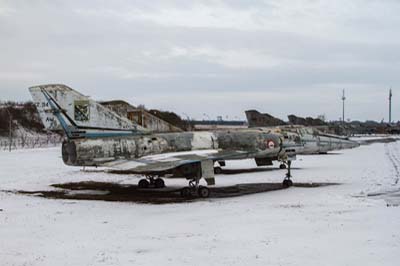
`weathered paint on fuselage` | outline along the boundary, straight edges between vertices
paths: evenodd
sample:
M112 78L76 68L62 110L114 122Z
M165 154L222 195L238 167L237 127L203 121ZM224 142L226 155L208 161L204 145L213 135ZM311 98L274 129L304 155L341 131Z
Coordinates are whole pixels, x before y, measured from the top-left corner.
M285 153L282 147L283 140L277 134L273 134L260 130L240 130L238 131L193 132L173 133L168 133L111 138L79 139L68 141L63 144L63 160L67 165L80 166L95 166L110 161L121 159L137 159L145 156L159 154L174 152L181 152L203 150L235 151L229 159L262 158L277 159ZM241 151L244 153L236 153Z
M309 154L318 154L325 153L338 150L355 148L360 146L359 143L339 136L331 135L324 134L316 129L310 127L296 126L279 126L281 127L267 128L263 128L264 131L271 133L280 134L284 140L285 144L291 146L296 145L297 149L295 153L304 155Z

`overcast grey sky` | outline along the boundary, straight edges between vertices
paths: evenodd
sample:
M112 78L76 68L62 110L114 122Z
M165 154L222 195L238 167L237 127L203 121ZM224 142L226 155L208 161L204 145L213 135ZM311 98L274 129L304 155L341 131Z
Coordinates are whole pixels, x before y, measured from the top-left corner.
M134 104L144 103L148 108L160 108L202 119L205 112L212 117L219 115L244 118L243 110L253 108L284 118L291 113L306 116L326 115L328 119L338 119L341 114L341 89L346 88L348 99L347 115L353 119L387 119L388 88L394 86L394 119L400 120L400 31L400 0L272 0L260 1L250 0L190 1L186 0L164 1L159 0L143 1L76 1L40 0L34 1L0 0L0 100L30 100L27 88L33 85L51 83L62 83L100 100L122 98Z

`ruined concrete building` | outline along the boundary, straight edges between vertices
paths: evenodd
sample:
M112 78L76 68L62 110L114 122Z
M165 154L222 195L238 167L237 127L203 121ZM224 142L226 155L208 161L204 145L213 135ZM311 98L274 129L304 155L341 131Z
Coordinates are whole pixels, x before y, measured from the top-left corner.
M139 125L155 132L181 132L181 129L154 115L142 108L137 108L126 102L121 100L117 100L115 101L100 102L102 105L110 109L115 112L121 116L126 117L130 120Z

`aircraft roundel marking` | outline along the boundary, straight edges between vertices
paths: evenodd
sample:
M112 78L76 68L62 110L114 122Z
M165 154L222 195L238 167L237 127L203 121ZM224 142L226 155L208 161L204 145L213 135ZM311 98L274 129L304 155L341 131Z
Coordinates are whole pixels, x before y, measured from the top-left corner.
M266 143L268 145L266 145L268 149L274 149L275 148L275 144L274 141L270 140L267 140Z

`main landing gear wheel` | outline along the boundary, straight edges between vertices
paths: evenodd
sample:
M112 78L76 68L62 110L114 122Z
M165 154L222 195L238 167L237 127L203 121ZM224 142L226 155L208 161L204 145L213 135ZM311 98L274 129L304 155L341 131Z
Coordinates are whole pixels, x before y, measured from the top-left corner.
M279 167L281 169L285 169L288 167L286 165L282 163Z
M203 186L200 186L198 189L198 196L201 198L208 198L210 194L210 192L208 188Z
M182 197L187 199L196 197L197 196L200 198L208 198L210 195L210 189L204 186L199 186L197 189L192 187L185 187L181 189L181 195Z
M151 177L147 179L141 179L138 184L138 187L142 189L146 189L151 187L152 188L163 188L165 187L165 183L163 179L159 178L155 179Z
M214 170L214 174L218 175L222 173L222 168L220 167L215 167Z
M282 187L288 188L292 186L293 186L293 184L292 180L288 179L285 179L282 184L284 186Z
M192 194L192 189L188 187L185 187L181 189L181 196L184 198L191 198Z
M210 192L208 187L203 186L199 186L199 180L195 179L189 182L189 186L182 189L181 190L181 196L184 198L195 198L193 197L207 198L210 196Z
M157 178L154 182L154 186L157 188L163 188L165 187L165 183L163 179L159 178Z
M138 184L138 187L141 188L146 189L144 188L149 188L150 184L150 183L149 181L145 179L141 179Z

